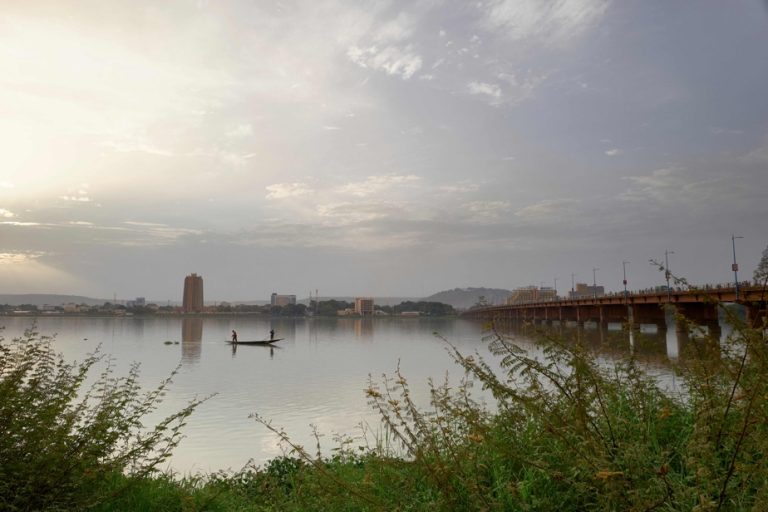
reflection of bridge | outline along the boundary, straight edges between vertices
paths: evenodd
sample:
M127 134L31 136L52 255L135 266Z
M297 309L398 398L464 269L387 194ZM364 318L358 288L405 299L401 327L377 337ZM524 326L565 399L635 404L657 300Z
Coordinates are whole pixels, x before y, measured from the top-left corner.
M757 325L765 319L768 293L763 287L739 287L739 300L736 302L736 290L732 288L706 288L681 291L662 291L603 296L587 298L554 300L477 308L464 312L462 316L489 320L493 319L516 320L551 323L552 321L578 323L593 322L603 326L609 323L654 324L661 329L666 329L665 312L663 306L671 304L684 316L696 324L707 326L710 332L718 331L718 303L737 302L746 307L748 320L753 325Z

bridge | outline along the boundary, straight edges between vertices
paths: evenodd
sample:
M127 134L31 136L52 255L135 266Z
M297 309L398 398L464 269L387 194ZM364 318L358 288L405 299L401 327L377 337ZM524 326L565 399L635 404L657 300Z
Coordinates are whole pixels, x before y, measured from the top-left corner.
M490 320L524 321L549 323L556 322L561 324L570 322L582 325L586 322L592 322L604 326L610 323L620 323L632 325L653 324L660 330L666 330L665 308L671 304L678 312L697 325L706 326L710 333L719 336L718 305L725 303L738 303L746 307L748 323L753 326L762 325L766 317L766 303L768 292L764 286L739 286L737 295L736 287L707 287L677 291L667 290L623 294L616 294L574 299L559 299L475 308L461 313L463 317Z

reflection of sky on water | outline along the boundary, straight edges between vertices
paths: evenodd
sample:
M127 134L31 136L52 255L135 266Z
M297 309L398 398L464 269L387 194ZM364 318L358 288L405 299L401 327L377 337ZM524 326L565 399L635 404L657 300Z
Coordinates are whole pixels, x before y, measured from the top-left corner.
M81 360L98 346L115 360L116 375L123 375L134 361L141 363L141 384L147 388L156 386L176 368L180 368L159 411L148 418L147 425L184 406L191 398L215 395L196 410L184 431L186 436L170 461L178 471L206 471L229 467L239 468L251 458L259 464L280 453L276 436L247 416L255 412L287 431L298 444L314 447L310 423L321 431L324 450L334 448L333 434L360 435L359 423L367 423L374 432L378 427L378 416L371 410L364 393L370 375L378 383L385 374L391 377L399 366L411 385L416 402L426 407L429 400L428 378L440 381L448 371L454 383L464 375L447 354L446 343L433 335L438 331L468 355L478 349L487 356L485 344L481 342L481 327L474 322L454 319L307 319L240 317L203 318L156 317L128 318L43 317L38 320L38 330L43 333L59 333L54 344L69 359ZM273 328L277 337L286 338L274 347L226 345L232 329L237 329L240 339L264 339ZM31 322L30 318L5 317L5 338L17 337Z
M380 384L384 376L392 377L398 367L409 382L415 402L424 407L429 404L428 378L440 384L447 373L454 388L464 374L448 354L448 345L433 333L441 335L466 356L478 353L497 371L500 362L490 354L479 323L461 319L395 318L356 319L352 318L280 319L235 316L206 318L155 317L124 318L43 317L38 320L38 330L45 334L58 333L55 344L67 359L81 360L100 345L103 352L114 357L117 375L123 375L134 360L141 363L141 384L153 388L176 368L181 367L159 411L149 418L147 424L183 407L192 398L214 395L192 415L185 430L186 435L170 463L179 471L209 471L228 467L239 468L252 458L258 465L281 453L276 436L247 416L255 411L286 431L294 441L309 448L315 445L310 424L318 426L325 450L335 447L334 434L360 436L359 424L365 423L375 435L379 427L378 416L370 408L364 393L370 378ZM539 358L543 351L531 340L539 331L581 341L606 366L632 353L667 390L684 392L674 371L675 364L685 362L687 346L692 343L690 337L679 336L674 326L631 333L615 329L580 328L558 324L546 329L530 326L514 328L515 343ZM232 329L237 329L240 339L264 339L273 328L278 338L286 338L274 347L226 345ZM16 336L32 323L30 318L4 317L6 339ZM489 401L489 397L475 386L477 397ZM725 325L722 330L724 338L731 330Z

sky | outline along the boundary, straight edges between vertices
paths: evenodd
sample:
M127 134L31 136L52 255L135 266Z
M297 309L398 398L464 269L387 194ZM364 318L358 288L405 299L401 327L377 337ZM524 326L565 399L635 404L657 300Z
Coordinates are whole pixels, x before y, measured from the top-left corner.
M668 250L670 270L694 283L732 281L733 234L741 277L749 280L768 238L768 2L757 0L623 0L357 0L189 0L110 2L95 0L5 0L0 11L0 293L55 293L124 298L181 299L184 276L195 271L204 277L206 300L264 300L273 292L305 296L316 289L324 296L423 296L454 287L554 285L565 294L573 279L620 291L625 267L630 289L661 285L664 277L648 260L663 261Z

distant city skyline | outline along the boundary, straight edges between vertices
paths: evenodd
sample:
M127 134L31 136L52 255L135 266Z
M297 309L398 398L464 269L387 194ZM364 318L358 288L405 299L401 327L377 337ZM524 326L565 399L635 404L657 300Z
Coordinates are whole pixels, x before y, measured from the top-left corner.
M272 291L296 295L421 297L457 287L555 286L563 296L573 280L621 291L624 270L631 290L665 284L664 274L648 262L668 257L671 271L694 282L731 282L734 241L741 279L749 280L768 241L768 100L768 4L758 0L665 2L594 0L381 1L297 0L291 3L242 0L159 2L39 1L4 4L0 23L0 293L52 293L90 296L181 300L180 282L192 272L205 276L207 300L269 300Z

